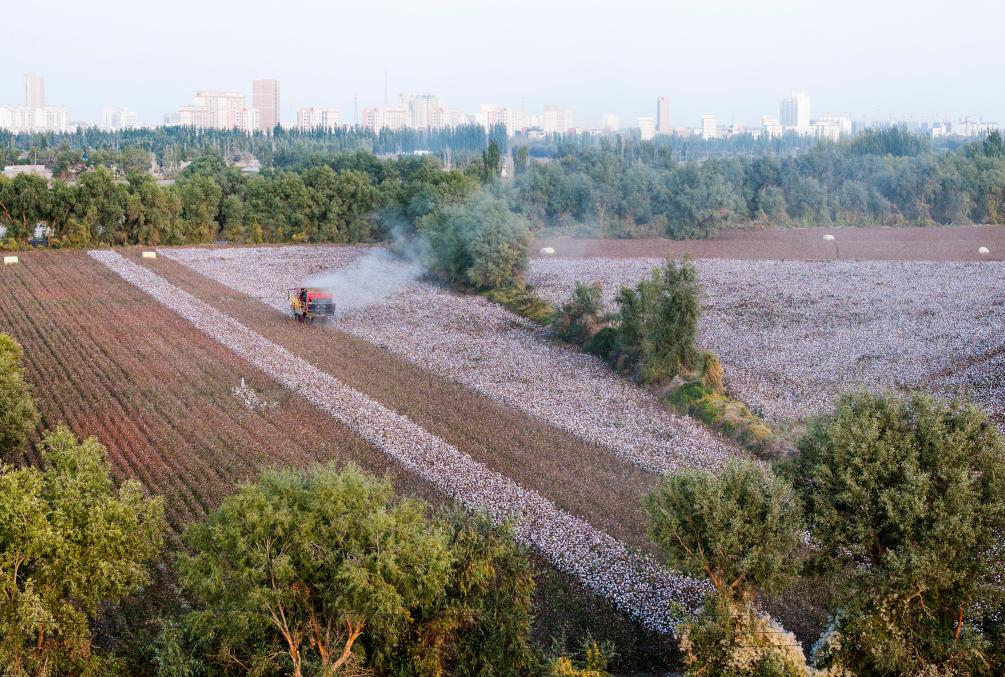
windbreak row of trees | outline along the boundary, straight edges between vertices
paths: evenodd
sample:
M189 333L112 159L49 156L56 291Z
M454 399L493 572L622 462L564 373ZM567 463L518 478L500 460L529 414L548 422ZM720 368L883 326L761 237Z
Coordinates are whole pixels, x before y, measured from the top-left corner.
M511 200L515 209L527 216L535 227L587 224L597 231L618 235L662 235L678 238L708 237L723 228L756 223L809 226L854 225L907 225L999 223L1005 218L1005 146L999 133L955 152L933 153L923 138L895 129L864 134L847 143L820 143L796 156L733 157L681 164L657 145L625 146L619 142L602 142L599 147L566 146L555 161L516 163L518 175Z
M237 242L359 242L383 239L396 230L409 227L441 205L469 194L479 187L487 174L481 160L466 171L445 171L435 159L428 156L383 160L363 151L323 159L313 158L287 170L266 170L259 174L244 173L217 155L204 155L187 167L173 184L158 183L149 173L133 172L124 181L104 167L82 173L75 183L54 180L50 186L42 177L21 174L13 179L0 177L0 224L7 229L8 247L32 237L37 223L47 224L52 246L201 243L224 239Z
M246 154L257 158L263 166L290 167L313 155L332 155L363 150L382 155L427 151L440 154L478 155L494 140L505 152L507 136L504 127L499 126L487 131L479 125L470 124L450 128L427 130L408 129L375 131L364 127L342 127L332 130L303 130L276 128L271 135L260 132L248 134L238 130L218 130L176 126L115 131L103 131L96 128L82 128L75 132L22 134L0 131L0 162L6 165L21 162L44 164L58 177L98 166L117 167L123 170L149 168L153 159L164 172L172 173L184 163L211 152L231 158Z

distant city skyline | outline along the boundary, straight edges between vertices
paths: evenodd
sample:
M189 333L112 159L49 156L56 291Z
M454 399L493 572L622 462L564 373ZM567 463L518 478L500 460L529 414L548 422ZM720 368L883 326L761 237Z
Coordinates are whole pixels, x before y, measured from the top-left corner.
M378 106L363 108L361 119L356 120L355 99L353 121L343 123L339 109L310 106L297 109L295 122L282 119L280 101L281 82L276 79L257 79L251 81L251 100L241 91L198 90L188 103L164 115L161 121L148 125L141 124L138 113L125 107L104 107L99 128L111 131L149 126L173 125L270 133L277 125L304 130L319 129L332 130L343 124L358 124L376 131L406 129L431 130L476 123L487 130L501 124L509 135L521 132L542 135L587 132L607 133L622 130L615 114L604 114L599 125L575 121L575 110L547 104L540 113L493 104L482 104L475 114L447 107L437 94L399 93L397 104ZM854 120L848 115L812 116L811 99L805 92L792 92L781 99L777 116L761 115L759 125L722 124L715 113L703 113L697 126L675 126L669 120L669 99L662 95L656 97L656 116L638 116L635 131L644 142L659 135L690 134L706 139L726 138L741 134L775 137L788 133L837 141L871 125L870 121ZM92 125L89 121L71 120L65 107L45 106L45 82L42 76L30 73L23 76L24 103L0 106L0 129L18 132L59 132ZM932 119L916 124L915 129L933 137L950 136L975 137L1001 127L995 121Z
M656 117L655 96L667 96L670 126L696 125L703 114L715 114L720 125L756 125L766 113L777 117L779 98L793 91L810 93L815 111L867 120L978 118L1005 121L1005 90L999 86L1005 63L998 32L1005 19L1005 3L976 0L957 8L934 2L846 0L838 5L775 0L758 2L656 3L631 0L608 6L562 0L546 3L513 0L504 7L488 2L377 0L366 3L314 3L288 8L257 0L237 4L177 0L150 20L150 5L122 0L98 0L88 3L53 0L43 6L16 2L2 12L7 25L26 28L8 32L0 81L0 105L21 102L24 73L38 73L46 78L47 101L68 108L72 120L99 121L106 106L135 110L143 124L156 124L199 90L241 91L251 100L250 81L270 77L282 82L281 118L291 125L301 107L339 109L344 123L352 123L355 96L361 109L384 106L385 86L392 104L398 92L433 92L448 108L476 112L484 102L519 110L542 110L548 104L574 110L578 124L600 125L604 114L617 115L626 126L640 117Z

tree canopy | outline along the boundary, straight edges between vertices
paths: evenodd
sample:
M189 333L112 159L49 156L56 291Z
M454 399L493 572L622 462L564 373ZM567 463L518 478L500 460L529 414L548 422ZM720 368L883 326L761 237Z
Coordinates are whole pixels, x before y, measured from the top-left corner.
M0 466L0 662L13 674L109 674L115 661L91 649L91 625L109 604L116 604L149 581L148 566L161 549L165 524L161 499L148 499L135 481L124 482L117 490L110 476L104 449L93 437L80 443L66 427L48 433L40 446L43 468Z
M1002 582L1005 571L1001 541L1005 528L1005 443L981 410L959 402L941 401L920 393L906 400L892 395L853 394L842 398L835 413L816 421L799 443L798 477L820 566L841 582L834 594L836 639L826 651L831 660L860 674L916 674L932 670L991 674L996 651L990 641L1004 611Z
M22 364L23 353L20 345L8 335L0 333L0 463L15 461L24 449L30 434L34 431L38 418L38 413L28 384L25 380Z

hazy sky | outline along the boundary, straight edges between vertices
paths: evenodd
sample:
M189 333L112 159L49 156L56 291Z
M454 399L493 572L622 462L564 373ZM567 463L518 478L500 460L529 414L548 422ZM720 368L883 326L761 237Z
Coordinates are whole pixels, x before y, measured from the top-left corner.
M634 126L636 116L654 114L656 95L669 96L671 123L693 127L704 112L717 115L721 123L758 124L762 114L778 115L778 100L789 91L804 91L811 96L813 115L850 114L857 119L918 118L976 116L1005 123L1005 1L753 0L746 2L609 0L605 2L440 0L269 1L167 0L49 0L45 2L3 2L4 45L0 69L0 104L23 102L22 74L35 71L46 78L48 103L69 106L71 120L98 121L102 106L118 105L137 110L143 123L161 122L164 113L188 102L196 89L240 90L250 95L252 78L279 78L284 120L293 120L297 108L309 105L338 107L345 122L352 122L354 92L358 92L359 108L383 103L385 70L392 104L400 91L437 94L447 106L473 112L483 102L537 110L552 103L573 109L576 126L598 126L603 113L619 114L623 126Z

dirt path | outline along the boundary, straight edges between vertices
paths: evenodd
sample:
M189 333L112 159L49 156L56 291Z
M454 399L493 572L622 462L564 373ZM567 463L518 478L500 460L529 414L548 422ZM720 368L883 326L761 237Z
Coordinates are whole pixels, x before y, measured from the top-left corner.
M687 254L695 258L827 260L838 258L848 260L915 260L952 261L1005 260L1005 225L977 225L973 226L803 228L772 228L761 230L727 230L708 240L628 239L556 237L543 237L533 242L532 251L536 256L542 247L553 247L561 257L611 257L622 258L678 256ZM834 234L835 241L823 241L823 234ZM989 248L989 255L979 255L978 247Z
M178 286L355 389L408 418L486 466L539 493L562 508L628 544L651 550L645 532L639 498L656 484L657 477L619 459L606 449L591 445L394 356L362 340L336 330L298 325L254 298L238 293L169 259L141 260L136 251L122 252Z

